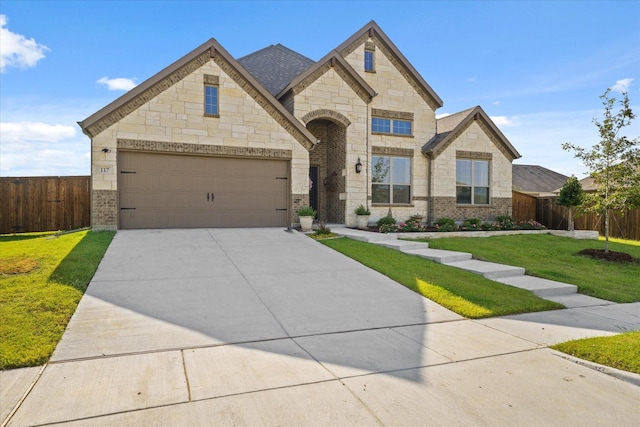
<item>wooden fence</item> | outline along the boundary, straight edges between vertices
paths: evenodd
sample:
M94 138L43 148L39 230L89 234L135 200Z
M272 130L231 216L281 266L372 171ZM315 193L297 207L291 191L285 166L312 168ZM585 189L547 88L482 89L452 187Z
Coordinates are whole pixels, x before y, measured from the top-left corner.
M32 232L76 229L90 226L90 176L66 176L64 177L28 177L24 178L6 177L0 178L0 234L24 232Z
M551 229L568 229L567 216L568 208L554 204L555 197L536 197L513 191L513 216L519 220L533 219ZM640 240L640 209L627 210L624 215L614 214L610 215L610 236L636 240ZM600 235L605 235L604 217L600 217L593 213L578 216L574 216L574 229L579 230L597 230Z

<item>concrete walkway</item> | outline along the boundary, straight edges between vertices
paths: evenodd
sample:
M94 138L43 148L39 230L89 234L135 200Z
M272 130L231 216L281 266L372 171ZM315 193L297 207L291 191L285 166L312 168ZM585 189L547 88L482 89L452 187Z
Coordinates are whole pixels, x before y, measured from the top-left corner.
M577 286L569 284L526 275L524 268L471 259L473 255L469 253L435 249L429 248L428 242L416 242L404 240L397 240L404 235L374 233L335 225L332 229L334 233L354 239L398 250L408 254L415 255L442 264L458 268L481 275L488 279L531 291L539 297L560 303L569 308L606 305L615 304L609 301L582 295L577 293ZM412 238L419 237L419 232L406 235Z
M276 229L126 230L118 232L47 367L1 372L0 414L13 426L40 425L363 425L637 425L640 376L607 370L625 380L575 362L545 347L566 340L640 329L640 303L596 306L473 321L466 319L410 291L400 285L298 233Z

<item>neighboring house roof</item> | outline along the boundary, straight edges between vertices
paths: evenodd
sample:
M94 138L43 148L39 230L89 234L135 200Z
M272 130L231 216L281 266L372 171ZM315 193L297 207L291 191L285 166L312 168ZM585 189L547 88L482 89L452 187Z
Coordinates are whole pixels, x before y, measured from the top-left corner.
M448 116L437 119L436 124L437 132L435 136L424 145L422 150L424 154L432 158L436 157L465 129L474 121L479 121L487 127L489 131L493 135L504 152L509 155L514 159L522 157L515 148L502 133L480 106L477 106Z
M523 192L534 193L539 193L554 192L563 186L569 177L538 165L532 165L512 164L512 181L513 189Z
M157 95L185 77L211 59L224 65L237 73L236 77L249 85L252 89L246 89L254 99L261 98L273 107L273 116L276 120L287 123L292 126L285 126L292 135L307 148L313 147L316 143L316 139L310 131L299 121L279 102L236 60L214 39L212 38L137 86L89 117L78 123L86 135L93 137Z
M315 64L314 61L280 44L276 44L264 48L238 59L239 63L274 96L280 92L286 85L303 72Z
M401 68L401 72L410 84L418 91L434 110L442 106L443 102L440 98L413 66L379 27L376 22L372 20L335 49L343 57L345 57L369 38L372 38L384 53L392 58L398 60L397 65Z

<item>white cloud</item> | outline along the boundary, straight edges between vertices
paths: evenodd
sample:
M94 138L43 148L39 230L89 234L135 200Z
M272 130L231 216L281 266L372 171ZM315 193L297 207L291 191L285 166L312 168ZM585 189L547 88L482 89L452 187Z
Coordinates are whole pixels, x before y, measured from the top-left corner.
M501 101L497 100L499 101L496 101L492 102L492 105L500 105L501 103Z
M466 79L468 83L469 82L472 83L476 81L477 78L475 77L470 77Z
M9 142L32 141L55 142L76 136L76 131L74 127L60 124L52 125L39 122L0 122L0 140L3 143Z
M635 79L631 78L624 78L626 79L617 80L615 86L614 84L611 88L612 91L620 92L618 93L628 92L629 86L630 88L632 81Z
M110 79L105 76L96 82L107 86L109 90L113 91L114 90L120 90L127 91L133 88L137 85L134 81L134 79L124 78L120 78Z
M498 126L508 127L509 126L519 126L519 118L518 116L514 116L510 118L505 116L490 116L491 120Z
M443 118L451 115L451 113L441 113L443 114L438 114L434 117L437 119Z
M46 46L38 43L32 38L28 39L22 35L11 32L6 26L9 18L5 15L0 15L0 72L4 73L7 67L29 68L35 66L39 60L45 57L45 52L51 50Z

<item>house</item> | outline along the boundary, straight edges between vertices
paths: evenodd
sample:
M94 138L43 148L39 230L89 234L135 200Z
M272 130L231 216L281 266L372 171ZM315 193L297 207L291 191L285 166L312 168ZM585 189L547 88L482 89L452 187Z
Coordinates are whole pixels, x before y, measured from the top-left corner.
M560 188L564 185L569 177L538 165L532 165L512 164L512 174L513 190L528 194L535 196L556 196Z
M432 221L440 217L493 219L496 215L511 214L512 161L521 156L479 106L436 120L436 111L444 103L383 31L373 20L316 62L281 45L273 45L236 60L215 40L211 39L78 124L92 140L92 224L95 229L286 226L298 224L297 209L310 204L318 210L318 220L355 226L355 209L360 203L372 209L372 222L391 211L398 220L420 213Z

